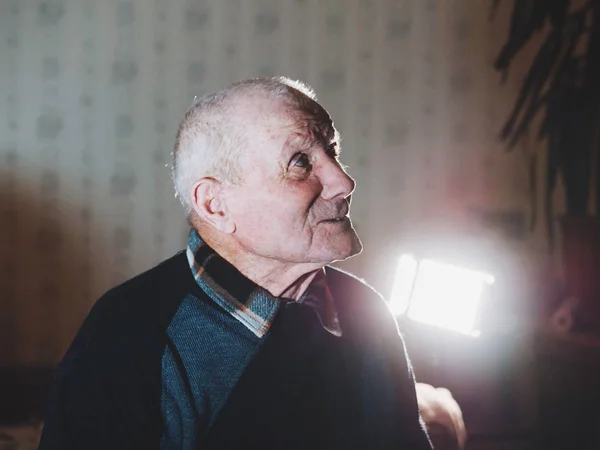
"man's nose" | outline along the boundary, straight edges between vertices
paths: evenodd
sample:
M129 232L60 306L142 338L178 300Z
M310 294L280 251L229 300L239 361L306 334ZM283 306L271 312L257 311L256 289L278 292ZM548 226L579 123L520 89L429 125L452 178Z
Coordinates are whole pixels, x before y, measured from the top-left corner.
M330 159L322 165L320 177L323 188L322 191L321 196L326 199L332 199L338 197L345 198L352 194L355 188L355 182L344 170L337 161Z

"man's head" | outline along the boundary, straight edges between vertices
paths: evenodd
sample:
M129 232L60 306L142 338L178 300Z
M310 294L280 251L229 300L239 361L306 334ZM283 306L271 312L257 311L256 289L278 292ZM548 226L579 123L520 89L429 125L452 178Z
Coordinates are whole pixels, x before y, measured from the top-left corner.
M179 128L174 151L173 176L177 194L186 209L191 222L211 245L229 252L242 252L256 260L266 259L287 264L305 264L322 265L357 254L362 247L348 216L351 195L355 183L346 173L338 161L339 137L328 114L315 100L313 92L303 84L282 77L249 80L231 85L216 93L200 99L187 113Z

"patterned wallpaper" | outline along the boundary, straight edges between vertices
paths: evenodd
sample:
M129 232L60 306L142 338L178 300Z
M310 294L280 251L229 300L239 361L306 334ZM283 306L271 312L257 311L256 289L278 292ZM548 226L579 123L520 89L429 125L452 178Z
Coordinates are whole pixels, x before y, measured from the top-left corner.
M187 229L182 211L173 196L167 166L178 120L196 95L212 91L226 83L251 76L285 75L310 82L343 135L343 160L359 184L354 200L354 218L366 248L363 255L345 264L385 290L400 235L429 221L455 219L469 206L520 208L527 206L527 182L521 154L504 155L495 138L511 101L512 85L500 89L490 64L505 36L506 19L488 22L489 2L475 0L0 0L0 363L50 363L59 359L90 306L104 290L160 261L183 246Z

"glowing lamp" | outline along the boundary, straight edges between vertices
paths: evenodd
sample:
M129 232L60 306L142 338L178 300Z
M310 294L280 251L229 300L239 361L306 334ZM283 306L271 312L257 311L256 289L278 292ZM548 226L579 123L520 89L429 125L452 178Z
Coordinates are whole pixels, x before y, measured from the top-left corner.
M404 254L400 259L390 300L388 305L393 314L400 315L406 313L408 319L473 336L479 336L479 331L475 329L475 325L483 291L486 286L494 282L494 278L486 273L471 270L427 259L417 260L413 256Z

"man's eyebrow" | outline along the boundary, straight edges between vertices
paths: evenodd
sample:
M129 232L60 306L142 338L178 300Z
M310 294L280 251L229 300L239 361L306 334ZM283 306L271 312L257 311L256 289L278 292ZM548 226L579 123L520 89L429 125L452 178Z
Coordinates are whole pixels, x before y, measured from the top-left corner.
M335 141L339 143L339 134L333 125L334 124L326 124L325 127L325 135L329 142L330 141Z
M284 148L296 150L307 150L313 146L322 145L330 146L334 144L336 148L335 155L339 154L340 140L339 134L333 125L330 121L320 120L312 118L304 118L300 124L291 125L291 132L284 145Z
M315 121L307 125L313 142L312 143L316 144L325 142L328 145L332 143L335 143L339 145L340 140L339 138L339 134L333 125L333 123L328 121Z
M307 149L323 141L320 137L310 130L304 132L296 132L290 135L285 144L286 147L292 147L296 149Z
M305 150L311 147L311 143L307 141L307 136L298 132L290 134L284 143L282 151L281 158L286 160L290 158L299 151Z

